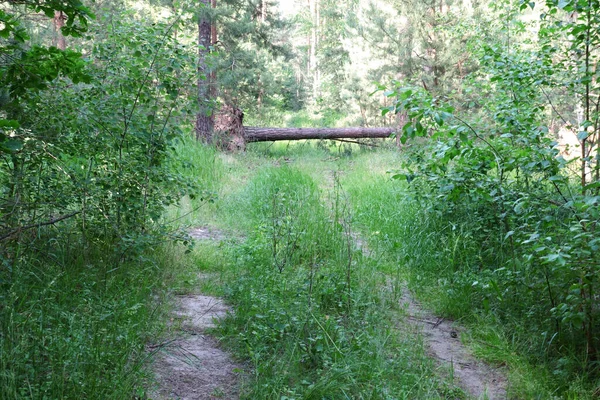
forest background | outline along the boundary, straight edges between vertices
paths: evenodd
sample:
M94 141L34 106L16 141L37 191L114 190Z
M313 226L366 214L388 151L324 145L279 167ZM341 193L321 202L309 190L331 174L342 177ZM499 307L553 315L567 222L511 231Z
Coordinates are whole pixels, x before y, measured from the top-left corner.
M407 264L416 263L410 284L434 291L443 312L450 316L483 315L502 330L530 360L547 365L556 393L592 397L597 389L600 343L598 203L600 199L598 52L599 5L597 0L496 1L406 0L361 0L289 2L223 0L211 2L151 2L22 0L0 2L0 262L0 350L0 398L74 397L124 398L142 386L144 344L157 328L153 322L160 310L150 299L164 284L165 256L152 251L167 238L190 246L189 238L164 212L186 196L202 204L216 199L211 166L188 165L174 149L192 134L197 116L209 117L226 104L243 109L245 125L292 126L398 126L404 158L388 168L407 201L413 202L426 249L440 249L426 259L407 250L408 238L400 235L393 202L360 223L366 227L389 230L382 246ZM208 20L215 28L209 46L198 46L198 27ZM198 168L205 179L187 175L189 169Z

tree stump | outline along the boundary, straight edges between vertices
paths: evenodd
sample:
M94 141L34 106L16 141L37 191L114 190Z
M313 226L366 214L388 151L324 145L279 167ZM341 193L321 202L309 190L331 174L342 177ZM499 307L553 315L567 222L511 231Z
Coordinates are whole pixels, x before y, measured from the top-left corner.
M213 140L214 138L214 144L219 148L231 151L244 151L246 148L246 141L244 135L243 118L244 114L242 110L235 106L226 104L216 113L215 118Z

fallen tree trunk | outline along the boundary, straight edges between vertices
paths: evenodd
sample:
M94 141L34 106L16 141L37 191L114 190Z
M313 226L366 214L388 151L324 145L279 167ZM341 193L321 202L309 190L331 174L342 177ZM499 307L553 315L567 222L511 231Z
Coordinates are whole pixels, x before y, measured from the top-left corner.
M349 139L372 138L388 138L397 129L391 128L364 128L360 127L348 128L272 128L250 127L244 127L244 136L247 142L279 141L284 140L319 139Z

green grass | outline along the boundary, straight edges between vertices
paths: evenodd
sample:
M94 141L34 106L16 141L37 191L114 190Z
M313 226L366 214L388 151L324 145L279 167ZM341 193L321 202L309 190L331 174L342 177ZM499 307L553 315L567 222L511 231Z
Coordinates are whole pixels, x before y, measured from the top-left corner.
M159 331L162 311L152 299L154 295L163 292L162 266L156 262L128 262L116 267L102 256L107 252L95 251L87 255L95 260L94 264L87 264L74 250L50 246L43 248L49 257L41 256L36 260L26 259L14 264L8 276L3 274L0 310L0 399L49 398L83 399L130 398L137 392L143 390L140 384L147 375L144 366L147 355L144 349L145 343Z
M171 151L170 163L169 168L180 176L182 180L181 185L186 186L192 194L182 198L177 206L170 207L164 217L167 223L172 223L184 227L195 223L200 218L206 217L212 213L211 206L215 201L220 190L225 172L225 162L214 148L197 143L191 136L184 136L176 141Z
M486 305L488 296L502 296L507 301L520 301L510 297L510 293L497 293L498 289L486 283L494 280L487 268L482 267L477 255L482 252L497 251L492 248L480 248L477 240L468 228L469 215L464 216L465 225L451 225L438 214L422 206L412 192L406 189L407 182L391 179L384 168L395 169L403 155L382 153L377 157L364 156L356 160L354 171L345 178L344 184L349 192L357 224L374 254L382 263L393 266L386 272L395 278L399 285L405 282L418 300L438 315L459 320L471 332L464 338L476 355L494 365L506 366L509 379L509 393L516 398L530 398L549 399L555 396L577 399L592 398L594 378L578 373L572 363L579 357L575 354L564 356L564 368L557 368L555 362L549 362L543 338L533 334L534 330L526 321L527 317L516 313L497 313L495 309Z
M249 399L395 399L466 398L451 382L451 374L440 372L426 353L421 339L403 327L406 323L396 298L406 282L418 299L440 315L458 318L470 329L463 339L479 357L508 368L511 394L518 398L591 398L590 377L582 376L565 384L565 378L542 362L533 363L522 350L521 332L513 331L492 313L472 312L470 306L477 295L471 283L481 276L460 277L454 273L464 267L475 250L468 232L442 223L420 207L401 182L390 180L387 171L396 167L403 155L385 148L375 150L315 142L255 144L242 154L222 154L186 139L172 149L177 156L172 166L194 185L196 196L183 198L179 206L169 209L164 218L183 228L208 225L229 232L233 239L222 243L200 242L189 253L185 246L163 243L115 262L115 251L98 242L84 246L67 234L57 236L41 233L32 243L40 257L28 258L15 254L11 269L4 268L0 276L0 399L43 398L130 398L143 395L153 378L149 372L145 345L160 338L169 310L169 294L202 293L223 296L236 310L215 332L227 348L248 365L248 377L244 380L243 397ZM369 246L369 257L357 250L348 235L357 230Z
M120 246L116 246L111 238L90 235L84 239L81 231L67 221L56 225L24 232L18 241L5 241L0 254L0 399L129 399L144 396L147 385L153 378L148 370L150 353L146 351L146 345L161 336L170 306L168 293L190 291L196 284L185 247L169 243L168 237L152 235L125 238ZM194 183L198 195L193 199L185 199L186 206L172 212L164 218L181 223L194 214L193 209L212 206L206 200L218 190L220 179L220 162L214 150L187 141L177 146L181 162L173 164L172 168L177 168ZM216 261L215 251L204 249L193 254L208 263Z
M196 258L197 269L205 271L211 270L210 264L201 260L206 257L212 259L220 251L221 269L213 269L224 285L207 289L222 294L236 311L217 331L224 344L240 358L248 362L250 375L244 388L244 399L375 399L463 397L462 392L436 374L434 362L428 358L419 339L402 328L402 313L392 292L385 290L385 277L376 261L363 257L346 234L352 225L352 215L338 178L352 161L321 147L294 144L255 148L231 161L224 177L219 198L215 205L213 221L227 229L234 224L243 229L246 239L243 244L211 247L208 254ZM202 252L208 251L206 245L201 245Z

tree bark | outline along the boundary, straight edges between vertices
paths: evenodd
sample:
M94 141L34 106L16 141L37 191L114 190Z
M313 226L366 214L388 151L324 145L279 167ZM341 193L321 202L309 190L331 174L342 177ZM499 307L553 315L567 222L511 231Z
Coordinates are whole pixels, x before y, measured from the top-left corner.
M64 27L66 18L65 14L61 11L55 11L53 21L56 34L53 40L53 45L61 50L66 50L66 41L65 37L62 33L61 27Z
M247 142L277 141L286 140L319 139L347 139L370 138L387 138L398 129L394 128L333 128L273 128L245 127L245 138Z
M211 79L211 73L207 63L207 57L210 50L212 35L210 16L211 4L211 0L200 0L201 5L198 17L198 42L199 46L198 61L198 104L199 108L195 125L196 139L204 141L208 143L212 143L212 139L214 122L213 113L210 95Z
M316 101L318 96L318 78L317 55L318 38L317 34L318 26L318 5L317 0L309 0L309 9L311 17L311 36L310 43L311 43L310 50L310 71L312 74L312 83L313 101L317 102Z
M266 21L267 13L267 4L266 0L262 0L261 5L261 23L263 23L263 25Z
M208 83L209 87L210 99L217 99L217 88L216 81L217 83L216 74L216 70L213 68L210 73L210 78ZM211 45L213 49L217 46L218 39L217 25L214 19L211 22ZM211 8L214 10L217 6L217 0L211 0ZM214 122L214 116L213 119Z

